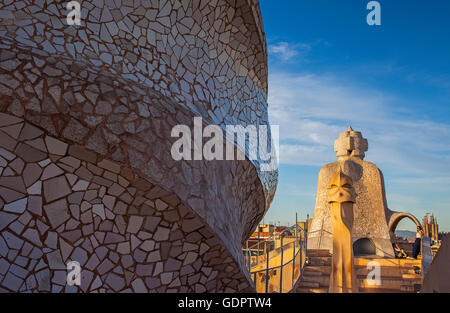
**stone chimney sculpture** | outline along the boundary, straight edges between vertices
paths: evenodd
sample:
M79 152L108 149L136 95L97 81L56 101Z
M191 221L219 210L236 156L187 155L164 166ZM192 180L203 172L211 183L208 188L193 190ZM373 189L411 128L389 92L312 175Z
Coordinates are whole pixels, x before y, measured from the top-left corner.
M334 225L332 220L334 201L330 202L329 193L330 182L338 175L345 175L347 180L352 182L354 192L353 209L353 223L349 227L354 256L372 255L393 257L392 243L394 239L393 234L399 221L406 217L412 220L417 226L421 223L412 215L408 213L391 211L387 205L383 174L375 164L364 160L365 154L368 150L368 142L359 131L354 131L350 126L346 131L341 133L334 143L334 148L338 161L324 165L319 172L315 210L308 236L308 249L327 249L332 253L335 247Z
M330 279L329 293L355 292L357 289L355 284L356 282L353 266L353 253L351 233L353 221L353 205L355 202L355 193L351 178L344 174L340 170L330 181L328 192L328 202L330 205L331 220L333 233L333 244L332 267Z

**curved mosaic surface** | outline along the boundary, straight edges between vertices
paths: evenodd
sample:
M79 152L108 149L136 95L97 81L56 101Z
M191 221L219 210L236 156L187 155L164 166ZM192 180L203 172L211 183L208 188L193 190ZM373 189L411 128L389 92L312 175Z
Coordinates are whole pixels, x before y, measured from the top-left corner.
M277 172L261 173L257 161L173 161L169 150L175 139L170 137L171 129L178 124L192 125L192 116L202 116L205 124L267 124L266 84L267 74L264 35L257 1L102 1L82 2L82 26L72 27L64 24L67 12L60 5L37 1L4 1L0 6L0 111L5 112L0 118L1 154L0 201L0 288L10 291L69 291L64 283L62 263L80 258L85 278L80 291L190 291L253 291L240 248L268 208L275 191Z

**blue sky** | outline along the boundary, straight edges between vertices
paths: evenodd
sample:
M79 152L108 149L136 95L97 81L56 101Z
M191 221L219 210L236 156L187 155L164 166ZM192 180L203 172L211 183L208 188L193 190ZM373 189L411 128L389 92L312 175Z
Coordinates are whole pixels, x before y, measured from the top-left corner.
M365 160L373 162L383 171L389 208L393 210L412 212L420 220L426 212L434 212L442 230L450 231L450 0L410 0L381 1L381 26L369 26L366 22L368 0L282 0L260 0L269 54L269 116L271 123L280 125L280 155L279 182L276 196L265 218L265 222L279 221L283 224L293 223L297 211L301 220L314 211L317 176L321 166L336 160L332 144L341 131L345 131L349 124L370 141ZM413 224L405 221L399 228L409 229Z

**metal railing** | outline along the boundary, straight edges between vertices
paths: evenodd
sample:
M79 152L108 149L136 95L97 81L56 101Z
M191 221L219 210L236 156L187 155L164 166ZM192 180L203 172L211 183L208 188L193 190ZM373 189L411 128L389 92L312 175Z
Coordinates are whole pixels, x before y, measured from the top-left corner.
M279 253L281 251L280 248L273 249L274 244L281 236L281 232L275 232L267 238L263 240L257 239L257 243L254 244L243 249L243 252L246 259L246 263L249 264L249 269L262 263L266 261L267 255L267 251L269 251L269 256L271 257L275 254ZM257 254L250 254L250 258L249 255L250 252L254 252ZM292 242L288 244L289 246Z
M281 247L272 250L266 249L263 259L258 256L255 260L263 262L252 262L251 250L249 249L244 251L245 258L248 265L248 269L252 280L258 293L268 293L273 292L286 293L291 291L297 281L302 274L306 258L307 244L307 231L296 224L288 229L295 231L295 240L283 246L283 237L281 237Z

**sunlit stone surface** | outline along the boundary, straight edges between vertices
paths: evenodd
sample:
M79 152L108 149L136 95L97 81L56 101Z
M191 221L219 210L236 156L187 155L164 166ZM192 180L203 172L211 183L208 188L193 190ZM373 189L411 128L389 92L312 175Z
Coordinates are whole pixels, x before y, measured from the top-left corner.
M364 160L365 153L368 149L368 141L358 132L349 127L347 131L341 133L339 137L335 142L334 147L338 161L324 166L319 173L316 202L313 220L309 231L308 244L308 249L328 249L331 253L333 249L333 233L330 212L330 204L327 200L327 194L330 180L340 171L351 178L356 195L353 211L353 219L351 235L352 244L361 239L368 239L375 247L375 254L381 256L393 256L393 232L399 220L405 217L411 218L416 224L421 225L414 216L408 213L390 211L387 205L383 174L375 164Z

